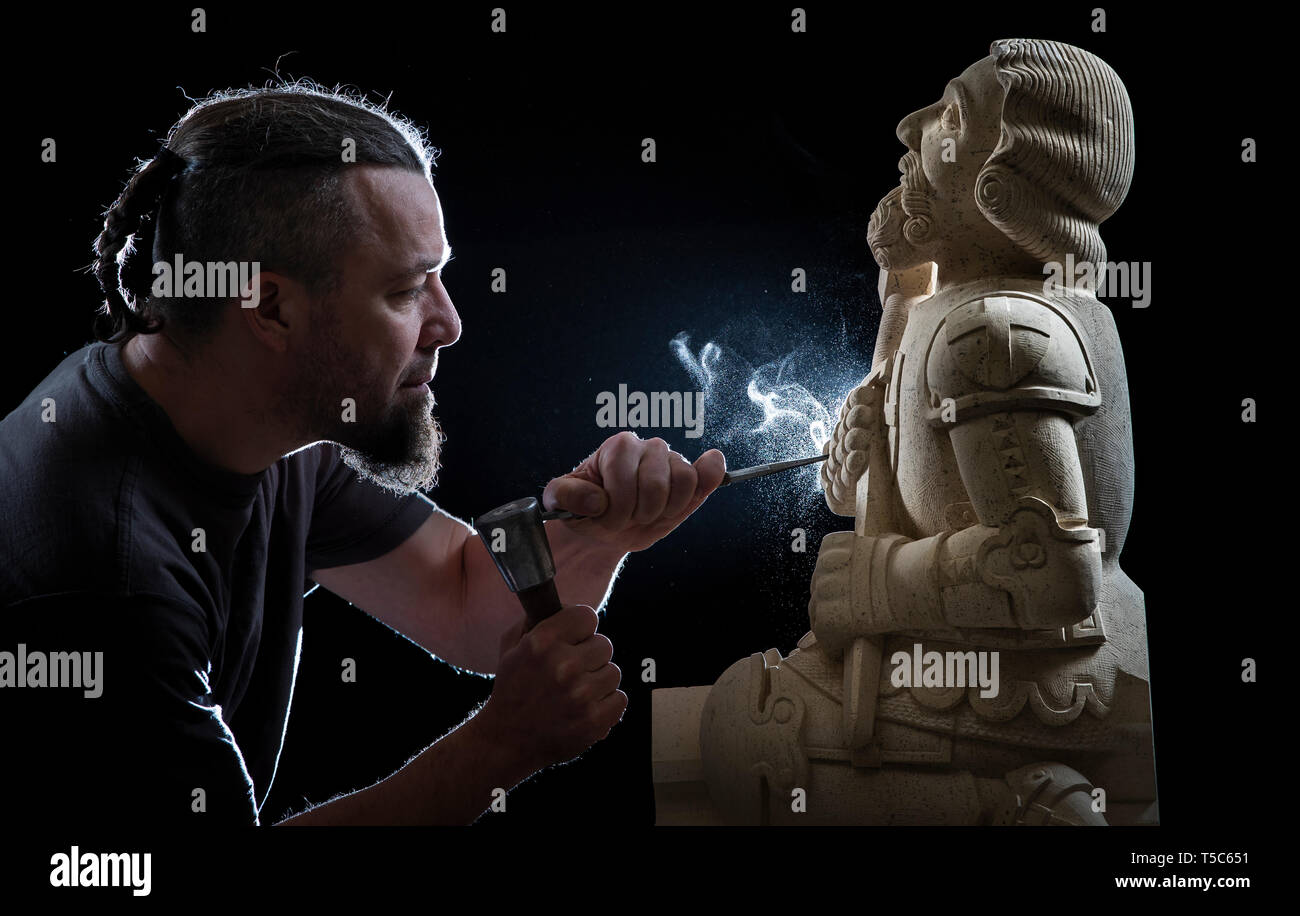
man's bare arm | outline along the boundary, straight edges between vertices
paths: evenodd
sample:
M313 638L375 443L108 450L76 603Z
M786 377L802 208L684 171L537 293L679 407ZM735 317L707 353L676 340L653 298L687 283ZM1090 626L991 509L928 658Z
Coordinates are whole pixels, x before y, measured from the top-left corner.
M373 786L317 806L278 823L282 826L376 825L458 825L471 823L492 804L494 788L509 791L536 769L522 759L519 752L493 734L490 718L479 712L406 764L402 769Z
M505 584L485 546L468 525L439 509L401 545L375 560L315 571L312 576L318 583L396 629L432 653L458 667L482 673L495 673L501 635L523 617L521 605ZM617 549L571 537L559 522L546 523L557 567L556 586L563 602L600 608L606 599L615 573L625 554Z
M693 465L661 439L642 440L628 431L612 436L571 473L551 480L542 498L547 509L564 508L590 517L580 521L546 523L557 569L556 586L562 601L601 608L620 563L627 553L649 547L685 521L721 483L726 461L717 449L704 453ZM465 523L438 509L407 541L384 556L368 562L315 571L315 581L400 631L433 653L459 667L488 674L495 670L499 635L523 617L522 608L506 586L482 542Z
M625 711L628 697L618 688L622 673L611 662L613 647L609 640L596 632L598 617L591 607L568 606L525 633L522 618L502 635L499 647L499 669L491 698L475 715L388 778L368 788L324 804L282 822L291 825L360 824L468 824L492 803L495 788L507 791L539 768L574 758L607 735Z

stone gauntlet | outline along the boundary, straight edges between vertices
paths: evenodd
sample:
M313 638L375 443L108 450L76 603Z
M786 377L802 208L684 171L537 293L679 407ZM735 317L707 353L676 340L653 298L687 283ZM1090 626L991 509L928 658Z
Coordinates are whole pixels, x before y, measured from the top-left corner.
M831 436L823 446L823 452L830 456L820 469L820 482L829 508L836 514L851 517L855 515L858 483L867 469L874 436L878 436L883 405L883 382L873 374L849 394L841 408L838 421Z
M1034 497L1021 497L1009 521L1000 528L978 525L916 541L900 535L859 536L851 532L835 532L824 537L812 580L809 607L811 627L818 641L829 653L837 652L857 637L904 631L946 631L968 628L1060 629L1088 617L1096 606L1101 580L1101 558L1096 530L1081 525L1062 527L1050 505Z

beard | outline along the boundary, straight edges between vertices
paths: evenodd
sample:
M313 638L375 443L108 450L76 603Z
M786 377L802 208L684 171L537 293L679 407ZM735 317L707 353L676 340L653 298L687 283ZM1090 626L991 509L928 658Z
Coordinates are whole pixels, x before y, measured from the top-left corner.
M361 477L399 496L433 488L437 483L442 443L446 438L432 412L436 402L431 390L425 388L415 393L399 392L399 402L390 406L386 415L379 422L363 425L355 424L347 436L336 439L343 461Z
M305 365L282 399L281 416L296 418L304 441L331 441L338 445L342 460L361 477L396 495L405 496L436 486L442 447L445 436L433 414L436 400L428 388L390 390L388 381L363 364L357 355L343 348L337 322L325 318L312 328ZM344 398L356 402L345 409Z
M867 239L871 252L879 267L884 270L903 270L934 260L937 247L934 225L935 194L922 169L919 154L910 150L899 163L902 174L900 185L889 192L878 204L869 221Z

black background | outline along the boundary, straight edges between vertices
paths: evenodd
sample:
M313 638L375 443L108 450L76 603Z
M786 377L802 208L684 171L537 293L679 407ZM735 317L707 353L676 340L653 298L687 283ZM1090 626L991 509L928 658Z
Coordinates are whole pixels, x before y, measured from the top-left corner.
M281 11L208 5L206 34L191 33L189 7L36 14L22 34L51 52L13 103L20 121L6 155L16 196L8 291L13 377L5 381L7 412L67 353L87 343L99 291L84 269L99 222L137 158L148 158L193 96L282 76L349 84L390 100L444 151L434 172L456 258L443 275L465 325L462 340L442 353L434 388L448 441L436 502L462 519L541 489L611 434L595 426L595 394L606 389L685 390L692 387L668 340L686 330L695 349L714 339L754 366L796 352L793 374L824 401L838 399L867 370L880 306L864 228L874 203L897 182L897 124L1003 37L1050 37L1095 51L1125 80L1136 120L1136 174L1126 203L1101 230L1112 260L1152 262L1151 307L1114 306L1129 375L1136 456L1136 504L1122 565L1146 593L1161 829L1060 844L1061 858L1019 839L998 840L1043 881L1055 881L1051 860L1103 887L1134 849L1181 849L1195 830L1209 848L1250 849L1270 802L1268 725L1259 699L1268 689L1280 600L1268 593L1270 523L1281 510L1268 500L1266 345L1271 338L1258 268L1278 256L1268 245L1281 152L1269 153L1287 113L1270 97L1264 42L1277 25L1247 16L1152 18L1109 4L1106 33L1091 31L1093 3L947 8L917 4L859 9L808 3L808 33L790 32L790 5L601 7L507 4L507 33L490 32L491 3ZM509 794L508 813L484 816L486 830L575 831L588 862L609 847L626 866L644 866L654 815L650 760L650 688L709 684L734 660L774 646L787 653L806 628L807 584L822 535L851 527L808 496L811 474L723 489L671 537L627 561L603 620L631 701L622 725L578 762L547 771ZM381 778L463 718L491 684L454 671L322 589L308 598L302 663L286 745L263 822ZM656 430L690 458L717 444L733 467L811 452L759 437L712 441L709 413L702 440ZM284 856L355 842L259 837L249 848ZM1244 396L1266 403L1261 427L1240 422ZM1264 684L1241 683L1242 658L1258 660ZM1242 137L1258 140L1263 163L1241 163ZM410 844L390 831L374 841L397 856ZM358 683L339 682L342 657L357 659ZM789 551L792 527L808 530L808 553ZM57 140L57 164L38 161L42 138ZM492 268L508 270L508 293L490 292ZM808 271L808 293L790 292L794 267ZM641 138L656 139L658 162L641 162ZM155 882L180 881L188 862L163 875L155 856ZM657 684L640 681L643 658L656 659Z

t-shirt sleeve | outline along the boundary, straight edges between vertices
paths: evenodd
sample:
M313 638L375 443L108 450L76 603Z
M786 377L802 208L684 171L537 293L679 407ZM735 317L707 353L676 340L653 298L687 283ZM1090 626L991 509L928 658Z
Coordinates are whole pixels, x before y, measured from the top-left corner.
M326 442L321 448L313 510L306 547L306 563L308 576L315 570L358 563L378 558L403 543L435 510L435 504L421 493L401 497L361 477L343 461L336 444Z
M10 778L4 779L0 809L14 823L166 824L200 826L258 823L254 789L239 748L210 692L211 662L204 612L170 597L147 595L120 596L80 593L39 597L0 609L0 663L11 667L0 693L0 722Z

